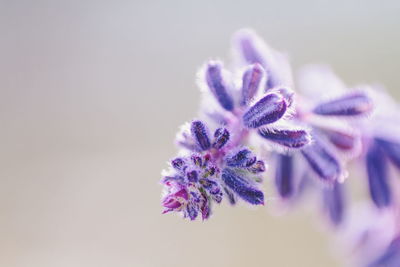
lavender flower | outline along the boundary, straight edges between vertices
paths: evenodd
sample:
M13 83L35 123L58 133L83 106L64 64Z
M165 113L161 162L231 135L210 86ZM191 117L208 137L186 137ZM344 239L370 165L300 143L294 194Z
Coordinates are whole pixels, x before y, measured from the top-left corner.
M208 219L211 214L211 207L213 202L220 203L225 195L231 204L237 203L236 197L240 198L253 205L264 204L264 196L258 185L262 180L260 174L265 170L265 166L263 162L258 160L250 149L229 142L231 134L226 128L219 128L215 131L213 140L210 138L209 131L206 125L202 121L196 120L190 124L190 133L183 133L184 141L181 143L184 148L189 148L189 153L184 156L173 159L169 170L165 172L162 181L166 189L162 202L165 209L162 213L167 213L173 211L181 212L185 218L195 220L200 214L203 219Z
M214 203L220 204L224 199L233 205L241 200L252 205L264 205L265 197L260 187L266 168L265 159L271 159L274 166L274 184L278 195L283 203L295 204L300 200L299 196L312 190L320 196L318 203L322 207L323 213L338 234L352 236L350 243L364 256L359 265L372 267L385 266L400 266L400 217L398 213L400 191L396 192L390 166L400 169L400 124L397 104L381 90L365 86L349 88L328 68L323 66L310 66L302 69L294 82L289 61L285 55L268 47L252 30L241 30L233 38L234 64L232 69L226 69L220 61L211 60L204 64L198 75L198 82L204 94L199 115L202 119L186 124L177 135L178 156L170 161L170 166L163 174L164 195L162 199L163 213L178 212L191 220L201 217L204 221L210 217ZM346 180L348 173L346 167L349 162L363 163L366 175L366 181L373 208L369 207L363 223L358 220L354 228L354 212L349 212ZM374 219L380 217L375 224Z

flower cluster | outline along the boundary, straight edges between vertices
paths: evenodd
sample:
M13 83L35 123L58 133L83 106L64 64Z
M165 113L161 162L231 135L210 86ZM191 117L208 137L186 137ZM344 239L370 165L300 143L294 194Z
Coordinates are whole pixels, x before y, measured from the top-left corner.
M372 266L382 266L375 262L396 262L392 266L399 266L400 230L399 215L395 211L400 198L394 191L390 164L400 169L400 125L397 105L380 87L362 85L348 88L327 66L309 66L302 68L294 80L287 56L272 49L251 30L243 30L234 35L233 42L233 68L227 69L219 60L210 60L203 65L198 74L198 84L203 92L199 118L184 125L178 135L179 157L171 160L169 169L163 172L162 184L165 188L162 203L165 213L174 211L182 213L183 217L194 220L201 214L202 220L210 218L212 203L219 203L225 198L232 205L241 200L253 205L263 205L265 200L261 187L268 163L273 172L272 176L279 202L287 204L299 203L301 195L314 193L333 229L349 229L348 203L346 195L347 179L350 175L346 167L351 163L365 171L365 182L368 188L370 212L385 212L396 218L397 229L385 243L380 255L365 264ZM370 225L364 231L368 231L374 226ZM358 231L353 227L352 234Z
M190 124L190 133L183 131L184 141L181 141L182 146L187 148L190 152L185 155L171 160L171 168L165 173L162 181L166 188L166 193L163 199L164 213L172 211L179 211L183 213L183 216L195 220L200 213L203 220L208 218L211 213L211 206L212 202L220 203L225 195L231 204L235 204L238 197L251 204L257 205L264 204L264 196L258 185L262 180L261 173L265 171L264 161L258 160L251 150L242 146L235 145L230 141L231 133L225 128L217 128L211 141L207 126L202 121L196 120Z

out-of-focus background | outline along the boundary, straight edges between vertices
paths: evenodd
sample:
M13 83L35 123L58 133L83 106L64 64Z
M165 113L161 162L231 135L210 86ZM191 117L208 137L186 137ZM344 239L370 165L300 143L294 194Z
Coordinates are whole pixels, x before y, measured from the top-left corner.
M395 0L331 1L104 1L88 0L42 1L0 0L0 266L14 267L113 266L126 267L233 266L340 266L341 262L332 252L328 238L312 214L299 211L283 217L271 216L271 203L262 208L250 209L243 205L235 208L225 205L217 207L211 220L204 222L188 222L174 215L161 215L159 173L176 151L172 141L179 125L197 114L199 92L194 83L196 69L211 56L229 60L230 38L236 29L251 26L275 48L289 52L294 66L312 62L328 62L347 83L381 81L398 99L400 83L400 2Z

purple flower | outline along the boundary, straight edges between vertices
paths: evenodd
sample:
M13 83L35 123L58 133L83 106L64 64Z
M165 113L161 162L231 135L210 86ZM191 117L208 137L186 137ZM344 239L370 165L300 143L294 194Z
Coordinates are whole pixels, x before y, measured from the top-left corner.
M214 132L213 139L210 138L209 130L205 123L199 120L194 120L190 125L188 132L183 132L184 142L180 143L182 147L189 150L185 156L176 158L171 161L171 168L164 172L162 182L165 186L165 195L162 201L164 208L163 213L167 213L172 211L181 212L186 219L195 220L200 214L203 220L208 219L211 214L212 202L219 203L226 197L230 204L235 204L238 197L252 204L261 204L264 197L257 184L262 181L260 175L265 169L264 163L256 158L252 151L245 147L235 145L230 142L230 132L225 128L219 128Z
M233 38L234 64L227 70L221 61L210 60L203 65L198 76L198 83L202 90L202 100L199 112L200 120L194 120L182 127L176 139L179 148L178 157L171 160L169 168L163 172L161 182L165 188L161 202L164 213L176 212L192 221L198 218L205 220L211 216L213 205L226 201L232 205L240 201L253 205L264 205L266 198L261 188L267 166L265 159L271 159L273 166L273 184L281 203L293 205L299 203L303 194L314 192L318 198L316 202L337 235L346 235L346 230L359 212L351 212L352 204L347 197L347 179L348 173L346 168L349 163L362 163L366 174L365 178L369 191L371 216L360 218L350 232L356 242L350 242L352 251L362 251L360 266L400 266L400 224L398 210L400 191L395 184L391 168L395 171L400 168L400 118L397 104L383 93L368 86L347 87L329 68L322 66L305 67L294 82L289 61L285 55L269 47L252 30L241 30ZM376 227L375 222L381 222L382 226Z

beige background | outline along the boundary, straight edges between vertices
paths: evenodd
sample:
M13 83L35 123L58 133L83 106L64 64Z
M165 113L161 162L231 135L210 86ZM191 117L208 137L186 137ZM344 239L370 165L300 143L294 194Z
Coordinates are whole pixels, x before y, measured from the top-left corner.
M174 266L338 266L339 262L329 248L328 240L311 213L298 212L286 217L272 217L269 211L272 203L265 208L249 209L244 206L234 208L224 205L217 207L211 221L190 223L172 215L161 216L159 179L161 170L176 151L172 143L177 126L196 115L199 93L194 83L194 74L199 65L210 57L228 58L230 36L237 29L244 26L254 28L275 47L290 52L295 67L308 62L328 62L348 83L381 81L399 98L400 42L400 1L353 1L141 1L39 1L0 0L0 266L14 267L37 266L43 267L84 266Z

